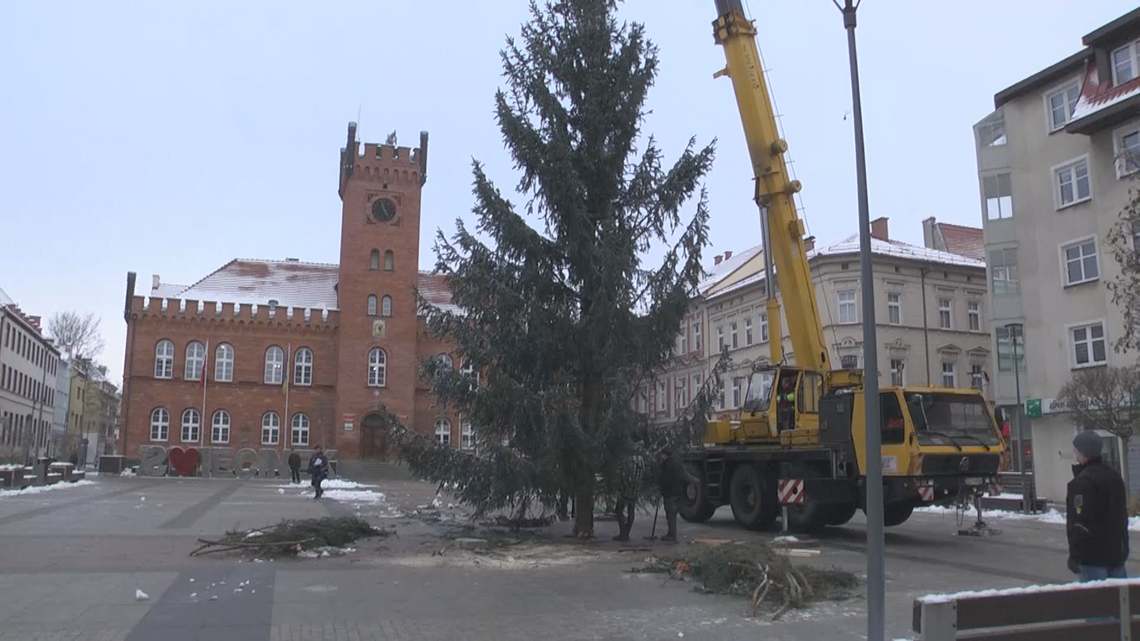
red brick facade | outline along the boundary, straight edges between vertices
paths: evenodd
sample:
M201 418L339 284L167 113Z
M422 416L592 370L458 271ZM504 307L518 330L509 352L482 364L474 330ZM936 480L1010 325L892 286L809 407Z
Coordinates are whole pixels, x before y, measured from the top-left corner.
M450 346L429 340L423 318L418 316L413 288L419 286L434 304L451 304L440 276L419 272L420 196L426 176L426 132L418 149L357 143L354 124L350 124L347 150L343 150L339 191L342 199L340 264L326 265L294 261L234 261L192 286L159 285L157 277L149 296L129 294L123 422L118 446L128 458L146 458L148 453L172 446L221 451L255 450L251 457L275 449L283 461L294 444L293 425L308 426L308 439L297 433L296 450L307 450L318 444L335 451L338 459L383 458L389 455L386 439L374 423L376 411L384 407L424 434L435 434L439 422L453 447L463 443L458 416L442 416L418 375L420 360L451 351ZM192 357L209 342L204 413L202 385ZM198 435L183 432L183 417L198 415ZM222 344L232 347L232 377L219 357L228 353ZM228 416L229 434L211 429L216 416L220 427ZM165 409L169 427L164 434L162 423L159 408ZM276 348L289 353L286 362L278 361ZM370 361L372 354L382 355L383 365ZM165 358L172 346L172 365Z

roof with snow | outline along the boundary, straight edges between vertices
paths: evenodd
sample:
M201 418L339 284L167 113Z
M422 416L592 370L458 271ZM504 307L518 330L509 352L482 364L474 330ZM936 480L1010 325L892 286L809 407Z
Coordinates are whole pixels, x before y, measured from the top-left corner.
M338 281L339 269L337 265L289 260L284 261L245 259L235 259L199 281L177 293L171 294L172 286L160 287L162 297L210 301L265 305L275 299L279 306L337 310L337 293L335 287Z
M10 298L2 288L0 288L0 306L14 305L14 300Z
M463 314L460 306L453 304L451 291L446 282L446 276L442 274L429 272L420 272L418 288L420 296L428 303L442 311L458 314Z
M713 266L711 270L707 271L705 278L698 287L699 293L703 295L711 288L745 265L751 259L762 253L762 245L758 245L735 254Z
M1140 107L1140 76L1119 85L1113 85L1111 77L1102 82L1094 59L1089 59L1086 63L1086 68L1079 98L1070 120L1064 130L1069 133L1091 133L1104 127L1116 124L1134 115L1136 107Z

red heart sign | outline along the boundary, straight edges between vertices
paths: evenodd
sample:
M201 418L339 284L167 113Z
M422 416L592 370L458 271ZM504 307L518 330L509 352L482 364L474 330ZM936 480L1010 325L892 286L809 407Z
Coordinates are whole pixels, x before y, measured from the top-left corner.
M191 476L196 472L200 459L200 454L198 450L194 448L189 448L185 450L179 447L172 447L168 452L168 458L170 466L181 476Z

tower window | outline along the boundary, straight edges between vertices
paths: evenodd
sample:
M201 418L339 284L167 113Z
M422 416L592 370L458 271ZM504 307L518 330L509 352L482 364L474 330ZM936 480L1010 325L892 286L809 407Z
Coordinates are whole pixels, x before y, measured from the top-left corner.
M392 271L394 268L394 255L392 250L386 250L384 256L384 270L388 271Z
M374 295L369 295L367 301L367 315L376 315L377 311L377 297Z
M373 249L370 254L370 270L379 270L379 252L377 249Z
M386 294L382 299L381 308L381 316L387 317L391 316L392 312L392 298Z

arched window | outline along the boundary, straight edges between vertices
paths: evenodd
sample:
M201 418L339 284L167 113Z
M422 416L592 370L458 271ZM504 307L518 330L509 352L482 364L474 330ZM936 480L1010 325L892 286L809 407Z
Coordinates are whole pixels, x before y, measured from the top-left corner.
M263 415L262 426L262 445L278 445L280 438L280 417L274 412L268 412Z
M381 310L381 316L387 317L391 316L392 312L392 300L389 295L385 295L382 299Z
M309 437L310 425L309 418L304 413L298 413L293 416L292 422L291 441L292 446L307 446L309 442Z
M372 249L370 255L370 270L379 270L380 256L379 251L376 249Z
M200 415L197 409L186 409L182 415L181 432L181 443L197 443L200 435Z
M151 415L150 436L150 441L167 441L169 432L169 414L166 409L161 407L153 410Z
M281 384L283 381L283 372L284 352L282 348L278 346L272 346L267 349L265 359L264 382L267 384Z
M296 351L294 366L294 385L308 386L312 384L313 354L311 350L305 346Z
M475 368L470 359L464 359L461 372L464 376L472 381L477 386L479 382L479 373Z
M374 295L369 295L367 301L367 314L371 316L376 315L377 311L377 297Z
M394 268L394 255L392 250L386 250L384 256L384 270L388 271L392 271Z
M234 348L226 342L218 345L215 356L215 373L214 380L221 382L231 382L233 379L234 357Z
M174 346L172 342L164 339L158 342L156 346L155 359L154 377L161 379L172 379L174 352Z
M184 380L201 380L202 370L204 364L205 352L205 348L203 344L196 341L191 341L186 348L186 358L184 372Z
M451 425L448 419L441 417L436 420L435 425L435 433L437 445L447 446L450 442L451 432Z
M385 387L386 383L386 354L381 348L373 348L369 354L368 379L368 386L373 387Z
M450 355L445 353L441 353L436 356L436 360L440 365L440 366L448 368L448 369L453 368L453 361Z
M226 410L217 410L214 414L212 420L212 425L211 442L215 444L224 444L228 443L230 436L230 429L231 423L230 416Z
M470 420L461 421L461 447L466 450L473 449L475 444L473 426Z

